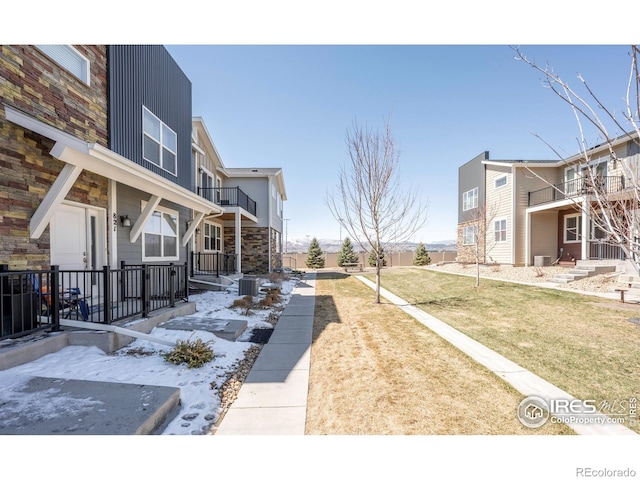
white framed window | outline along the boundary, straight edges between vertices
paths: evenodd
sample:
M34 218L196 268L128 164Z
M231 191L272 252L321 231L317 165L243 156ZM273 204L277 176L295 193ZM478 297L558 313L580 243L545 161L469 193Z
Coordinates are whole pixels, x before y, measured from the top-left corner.
M475 227L473 226L466 226L464 227L463 228L463 245L474 245L475 243Z
M580 243L582 236L582 213L575 214L564 216L564 243Z
M578 190L578 184L579 180L578 180L575 166L571 166L566 168L564 173L565 185L565 194L570 195L575 194Z
M203 236L204 244L203 246L205 251L221 251L221 244L222 246L221 237L221 228L219 225L205 222Z
M467 211L477 207L478 205L478 189L476 186L475 188L467 191L463 193L463 211Z
M497 189L499 188L507 185L507 175L502 175L504 176L498 177L495 181L495 188Z
M90 64L89 60L71 45L35 45L39 50L53 60L59 65L71 73L87 85L90 85Z
M507 242L507 219L498 219L494 221L494 237L496 243Z
M142 237L142 241L143 251L142 250L143 261L179 260L178 250L179 222L179 216L178 212L162 207L157 207L145 225Z
M213 188L214 184L214 178L212 174L207 170L201 167L200 172L200 186L201 188L200 192L200 196L210 201L213 201L214 195L213 196L214 190Z
M174 175L177 175L177 134L150 111L150 110L143 106L143 158Z

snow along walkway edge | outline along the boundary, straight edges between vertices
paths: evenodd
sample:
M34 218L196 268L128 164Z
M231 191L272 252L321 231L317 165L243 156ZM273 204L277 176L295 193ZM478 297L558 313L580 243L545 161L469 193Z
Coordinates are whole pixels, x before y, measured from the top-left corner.
M547 401L554 399L577 400L573 396L504 357L445 323L404 300L381 287L380 291L381 295L441 337L504 380L526 397L531 396L541 397ZM608 423L609 417L601 413L584 413L579 416L584 419L584 423L565 423L577 433L583 435L598 434L623 435L636 435L636 433L620 424ZM361 276L355 276L363 283L375 290L375 283Z

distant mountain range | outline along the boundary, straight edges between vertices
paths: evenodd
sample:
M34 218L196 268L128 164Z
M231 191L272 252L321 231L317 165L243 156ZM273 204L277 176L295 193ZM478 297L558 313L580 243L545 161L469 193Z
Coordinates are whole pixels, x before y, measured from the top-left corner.
M442 240L444 241L428 242L424 243L428 251L457 251L457 240ZM297 253L307 253L310 239L289 239L285 248L285 252ZM319 237L318 241L322 250L328 253L338 252L342 244L342 240L328 239L320 239ZM415 251L419 243L410 242L406 242L395 246L395 251ZM361 251L360 246L355 242L353 242L355 251Z

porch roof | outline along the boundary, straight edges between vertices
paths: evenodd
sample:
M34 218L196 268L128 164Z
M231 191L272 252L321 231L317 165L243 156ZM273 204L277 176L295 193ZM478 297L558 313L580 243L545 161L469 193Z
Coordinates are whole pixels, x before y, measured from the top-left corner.
M214 203L120 155L101 145L84 141L32 117L11 107L4 105L7 120L55 141L55 145L50 152L52 156L66 163L66 164L32 217L30 223L30 236L35 239L39 238L48 224L55 210L62 202L80 174L84 169L148 193L159 202L161 198L182 205L202 215L223 214L223 209ZM183 242L191 236L196 227L195 222L185 234Z

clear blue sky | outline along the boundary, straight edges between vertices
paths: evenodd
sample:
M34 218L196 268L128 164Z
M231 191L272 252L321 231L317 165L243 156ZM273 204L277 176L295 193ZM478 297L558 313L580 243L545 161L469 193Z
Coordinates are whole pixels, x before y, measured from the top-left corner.
M307 2L303 4L290 0L227 2L193 2L183 8L149 9L146 4L113 0L107 9L100 4L82 4L83 21L74 22L73 28L54 29L50 26L65 23L76 2L36 2L39 14L29 18L29 29L14 21L3 26L2 43L164 43L193 84L193 114L203 117L227 167L283 167L288 196L285 206L289 239L306 237L337 238L341 230L324 205L326 191L336 185L338 166L346 160L344 133L354 120L377 127L391 114L393 134L401 149L400 164L403 185L418 187L429 204L428 223L414 240L428 242L456 238L457 167L487 149L495 159L523 158L528 159L552 158L553 154L532 132L568 155L576 153L577 126L568 107L541 86L540 75L516 59L508 45L521 44L524 52L541 63L550 62L563 77L572 79L581 72L608 103L620 110L628 73L628 48L617 44L638 43L634 29L603 24L601 10L578 8L572 3L543 0L506 9L503 1L461 2L425 6L420 2L401 0L392 3L366 0ZM619 12L637 11L636 1L617 0L609 6ZM5 18L20 18L24 7L19 2L3 6Z
M166 46L193 84L193 115L202 116L227 167L282 167L289 199L285 204L289 240L308 236L338 239L341 230L324 203L325 193L336 185L338 168L347 158L344 134L354 120L378 128L390 113L393 134L400 147L400 172L402 185L418 187L429 204L427 225L413 240L429 242L456 238L458 167L487 149L493 159L537 159L556 158L553 153L534 133L567 155L576 154L578 129L569 107L541 85L541 75L522 62L514 60L514 51L507 45L356 46L352 45L214 46L172 45ZM548 62L563 77L575 84L576 73L581 73L611 106L622 108L629 68L628 46L529 46L521 46L523 53L543 64Z

